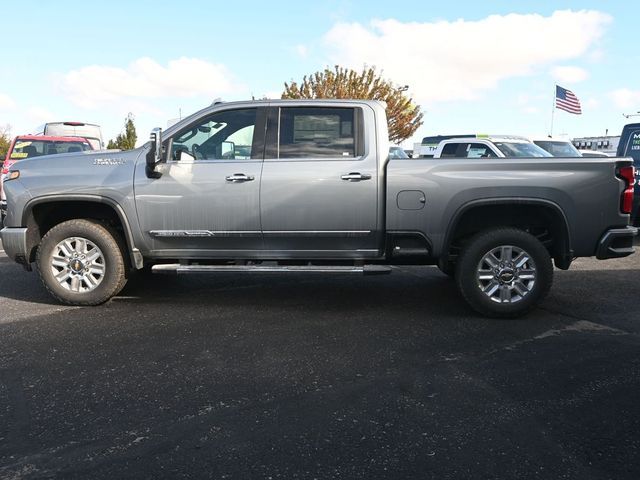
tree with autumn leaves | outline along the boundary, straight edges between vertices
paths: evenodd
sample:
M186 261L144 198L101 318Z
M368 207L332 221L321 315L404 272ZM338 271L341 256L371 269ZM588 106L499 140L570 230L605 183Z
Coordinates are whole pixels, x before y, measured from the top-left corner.
M333 70L326 68L309 76L305 76L300 84L294 81L285 84L285 89L282 95L282 99L311 99L315 98L338 99L366 99L377 100L385 102L388 121L389 137L392 142L398 143L412 136L422 124L423 115L418 105L414 104L413 99L405 94L406 87L401 88L384 79L379 75L374 67L365 68L360 72L335 65Z

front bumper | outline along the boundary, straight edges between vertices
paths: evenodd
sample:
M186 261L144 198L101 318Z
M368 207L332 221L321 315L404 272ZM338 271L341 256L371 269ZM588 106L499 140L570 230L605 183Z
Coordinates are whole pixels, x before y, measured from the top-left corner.
M23 265L29 265L28 256L28 228L9 228L5 227L0 232L0 236L2 240L2 245L5 252L9 258Z
M638 233L638 229L634 227L629 226L624 228L610 229L603 235L598 244L596 255L596 259L605 259L625 257L636 252L633 246L634 238Z

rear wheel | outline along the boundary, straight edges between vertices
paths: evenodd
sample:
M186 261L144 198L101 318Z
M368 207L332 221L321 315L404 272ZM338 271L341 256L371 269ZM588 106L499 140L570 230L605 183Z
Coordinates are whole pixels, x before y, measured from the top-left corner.
M456 281L464 298L475 311L487 316L505 318L521 316L533 308L548 292L551 286L553 277L553 268L549 253L539 240L525 231L509 228L503 228L483 232L472 238L457 260Z
M38 249L36 263L40 277L48 291L61 302L72 305L95 305L103 303L119 292L126 283L126 273L123 254L117 235L111 228L92 220L76 219L61 223L49 230L42 240Z

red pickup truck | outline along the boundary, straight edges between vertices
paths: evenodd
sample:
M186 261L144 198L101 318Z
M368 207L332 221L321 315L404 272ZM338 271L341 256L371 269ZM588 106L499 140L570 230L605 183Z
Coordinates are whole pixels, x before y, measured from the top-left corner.
M3 224L6 211L6 199L2 187L3 182L5 177L8 173L11 166L17 161L27 158L65 153L75 153L89 150L93 150L93 146L85 138L77 137L67 137L32 135L21 135L14 138L8 150L2 166L0 181L0 224Z

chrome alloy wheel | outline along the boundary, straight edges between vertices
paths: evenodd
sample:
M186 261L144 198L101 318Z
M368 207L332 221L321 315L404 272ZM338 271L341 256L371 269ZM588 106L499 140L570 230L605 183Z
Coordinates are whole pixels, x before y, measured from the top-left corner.
M530 254L518 247L509 245L503 245L493 249L484 255L477 266L477 274L478 288L493 301L499 303L516 303L529 294L534 287L536 280L536 266Z
M83 293L93 291L104 280L106 264L104 254L96 244L82 237L69 237L58 243L54 249L51 258L51 270L54 277L62 287L72 292Z

